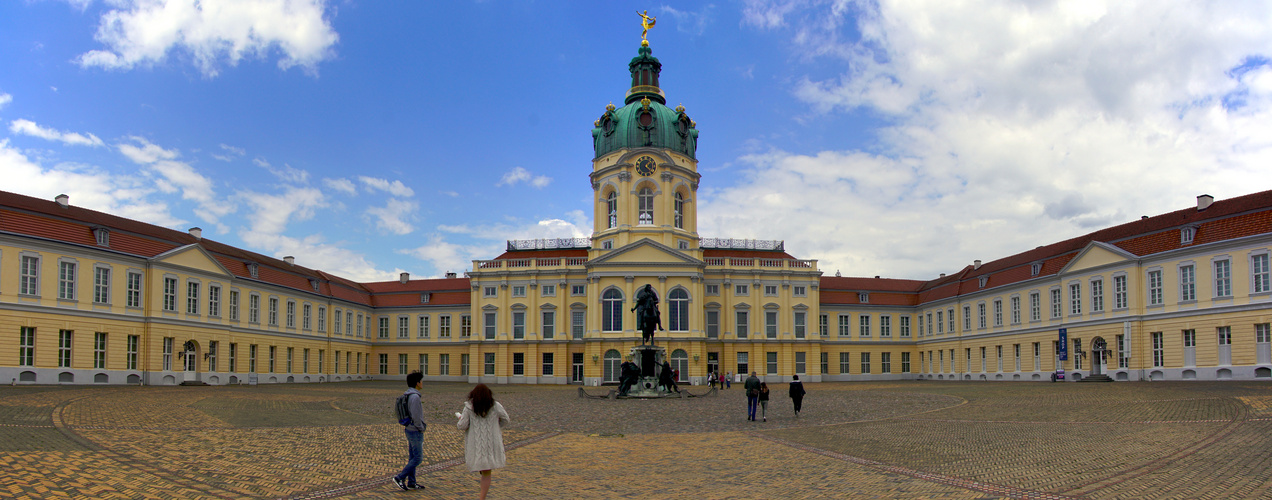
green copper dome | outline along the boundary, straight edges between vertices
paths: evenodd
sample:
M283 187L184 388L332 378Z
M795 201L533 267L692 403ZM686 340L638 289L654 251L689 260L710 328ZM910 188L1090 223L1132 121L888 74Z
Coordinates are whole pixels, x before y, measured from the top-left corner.
M697 135L696 123L685 114L683 106L678 106L675 110L668 108L663 94L658 84L661 65L648 46L641 46L638 55L628 64L632 77L632 86L625 99L625 106L617 109L611 104L594 124L593 135L596 158L621 149L641 147L667 148L695 159Z

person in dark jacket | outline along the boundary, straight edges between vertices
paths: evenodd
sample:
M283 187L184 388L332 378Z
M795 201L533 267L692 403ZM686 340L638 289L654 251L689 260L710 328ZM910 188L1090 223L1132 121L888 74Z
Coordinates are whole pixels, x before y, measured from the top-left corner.
M744 385L748 402L748 421L756 421L755 417L761 383L756 372L752 372L750 376L745 380Z
M422 444L423 434L427 425L422 420L423 412L419 392L422 388L423 374L416 370L407 376L406 382L409 389L404 393L408 395L407 405L411 422L403 427L408 443L408 460L406 466L392 478L393 483L401 490L424 489L423 485L418 484L416 476L416 468L423 460Z
M801 381L800 383L798 375L794 375L792 381L789 386L789 395L793 402L794 408L795 416L798 417L802 407L802 400L806 392Z
M761 418L765 423L767 420L766 415L767 409L767 405L769 401L770 391L766 383L762 382L761 381L758 399L761 407Z

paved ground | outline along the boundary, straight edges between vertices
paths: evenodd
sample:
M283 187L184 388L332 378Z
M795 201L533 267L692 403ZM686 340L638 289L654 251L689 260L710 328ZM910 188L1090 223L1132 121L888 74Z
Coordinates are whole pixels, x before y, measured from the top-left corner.
M1272 498L1272 384L1234 382L1077 384L930 382L809 384L804 414L795 419L783 385L775 385L767 423L744 419L745 397L739 388L687 399L619 400L581 398L576 386L495 386L496 394L514 420L505 433L510 467L496 471L492 498L1090 498ZM37 386L0 387L0 498L470 498L476 495L476 477L463 464L463 442L453 417L470 385L432 384L423 392L429 427L421 476L430 487L424 492L398 492L386 479L404 462L405 444L390 407L402 384L354 383L244 387L105 387Z

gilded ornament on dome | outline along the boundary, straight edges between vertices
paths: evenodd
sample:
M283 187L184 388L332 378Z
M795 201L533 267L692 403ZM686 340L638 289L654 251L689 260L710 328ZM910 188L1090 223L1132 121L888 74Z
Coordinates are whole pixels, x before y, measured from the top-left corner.
M657 18L647 15L647 10L643 12L638 11L638 14L642 19L641 23L643 28L641 46L648 46L647 36L648 30L654 26Z

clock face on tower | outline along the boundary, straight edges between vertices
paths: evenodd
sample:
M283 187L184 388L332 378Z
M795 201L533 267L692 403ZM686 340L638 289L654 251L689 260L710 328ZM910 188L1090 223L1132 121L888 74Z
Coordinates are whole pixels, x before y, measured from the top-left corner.
M641 156L635 163L635 168L638 173L643 176L650 176L656 171L656 161L651 156Z

